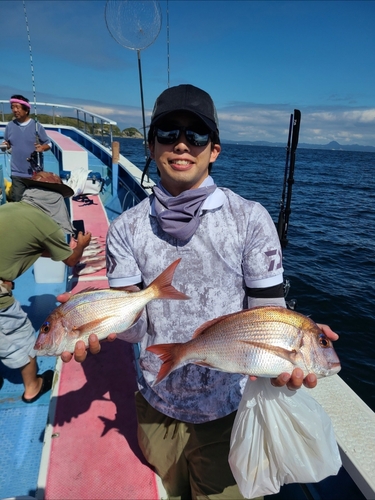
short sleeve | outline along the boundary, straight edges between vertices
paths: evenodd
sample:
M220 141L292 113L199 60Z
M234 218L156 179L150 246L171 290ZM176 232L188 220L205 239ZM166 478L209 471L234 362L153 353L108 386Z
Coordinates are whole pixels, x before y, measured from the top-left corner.
M282 252L274 222L265 208L258 203L254 203L248 223L246 241L243 259L243 267L246 286L250 288L267 288L282 283L283 279Z

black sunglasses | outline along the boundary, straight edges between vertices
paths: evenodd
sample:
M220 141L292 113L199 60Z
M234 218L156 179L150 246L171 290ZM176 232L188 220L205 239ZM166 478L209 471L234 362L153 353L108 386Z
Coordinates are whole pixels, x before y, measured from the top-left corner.
M180 127L177 129L165 131L159 128L155 128L154 135L157 139L160 144L166 145L170 145L175 143L180 137L182 132L184 132L186 137L187 142L191 145L196 146L206 146L211 138L211 133L199 133L192 130L186 127Z

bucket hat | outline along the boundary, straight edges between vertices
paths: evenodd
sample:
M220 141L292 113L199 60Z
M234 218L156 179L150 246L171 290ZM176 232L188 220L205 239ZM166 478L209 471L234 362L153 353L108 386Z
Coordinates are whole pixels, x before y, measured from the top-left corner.
M22 178L22 182L26 185L27 188L35 188L46 189L52 191L58 192L65 198L70 197L74 195L74 191L70 187L63 183L60 177L54 173L50 172L41 171L33 174L32 178Z

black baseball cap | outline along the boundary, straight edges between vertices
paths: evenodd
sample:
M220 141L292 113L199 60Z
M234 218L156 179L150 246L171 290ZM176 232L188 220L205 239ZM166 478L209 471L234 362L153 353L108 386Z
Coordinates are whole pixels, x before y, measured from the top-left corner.
M172 112L181 110L191 112L200 118L208 127L212 131L219 135L219 124L216 109L211 96L206 92L201 89L189 84L183 84L166 89L156 100L151 118L150 129L152 129L161 118Z

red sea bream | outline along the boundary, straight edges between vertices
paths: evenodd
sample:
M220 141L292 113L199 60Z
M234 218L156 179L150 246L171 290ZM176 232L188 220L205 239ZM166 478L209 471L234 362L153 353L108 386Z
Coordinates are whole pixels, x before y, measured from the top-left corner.
M150 301L156 299L166 299L185 300L189 297L175 289L171 284L175 270L181 259L178 259L173 263L162 273L145 289L137 292L133 292L110 289L85 291L75 294L65 303L60 305L50 314L41 327L34 348L39 356L58 355L65 351L73 352L77 340L83 340L88 346L88 338L91 333L96 334L99 339L104 339L111 333L120 333L130 328L139 318L146 304Z
M340 370L340 362L329 339L311 319L301 314L282 307L267 306L254 308L223 316L203 324L194 334L192 340L185 343L160 344L149 346L147 350L158 355L163 362L155 382L158 383L175 369L188 363L193 363L221 371L265 377L274 377L284 372L291 373L295 367L301 367L305 376L309 373L315 373L318 378L334 374Z

